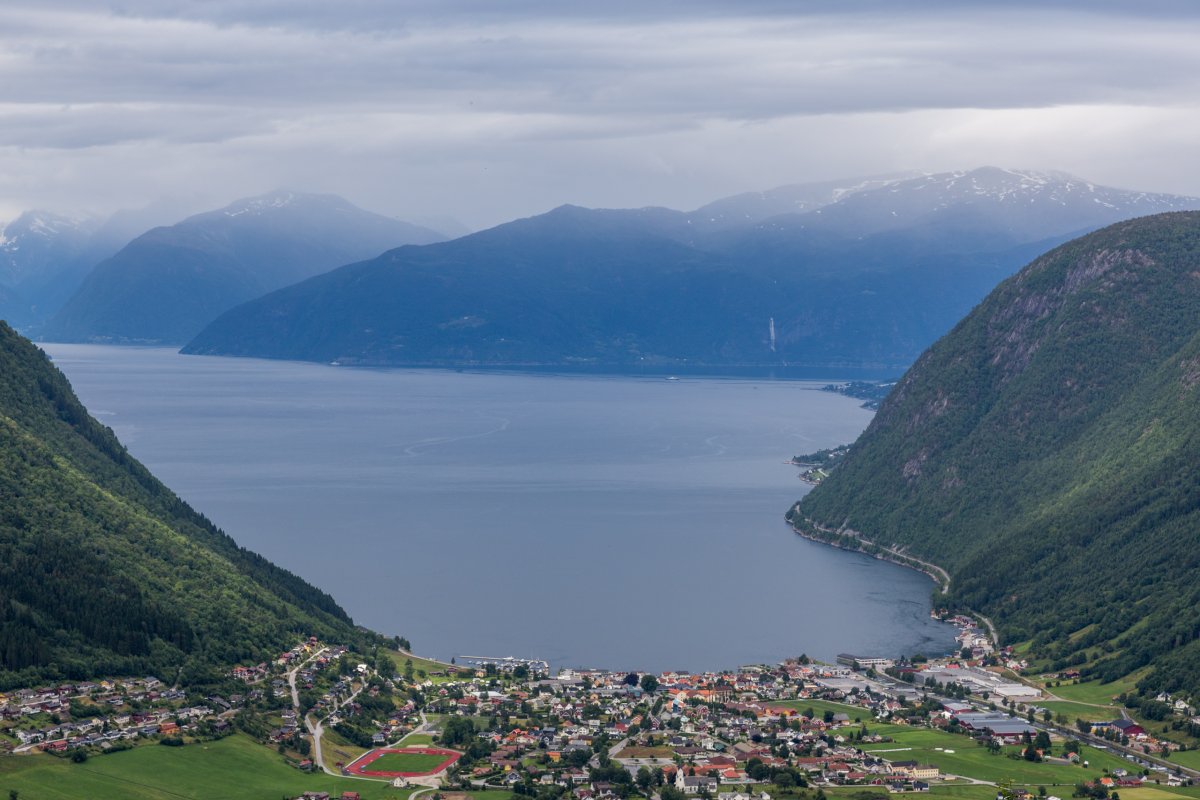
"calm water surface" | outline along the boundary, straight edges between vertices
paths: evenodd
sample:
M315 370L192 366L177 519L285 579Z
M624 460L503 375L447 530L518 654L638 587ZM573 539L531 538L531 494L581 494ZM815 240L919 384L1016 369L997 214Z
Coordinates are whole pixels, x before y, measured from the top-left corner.
M816 390L818 383L732 379L591 377L411 370L356 370L297 363L185 356L163 349L44 344L84 402L157 476L239 541L332 593L357 622L386 633L406 635L422 654L539 657L558 665L650 670L721 668L806 654L830 660L840 651L890 655L949 650L954 631L927 618L931 580L913 571L802 540L787 529L782 514L806 489L786 462L792 455L851 441L871 419L855 400Z

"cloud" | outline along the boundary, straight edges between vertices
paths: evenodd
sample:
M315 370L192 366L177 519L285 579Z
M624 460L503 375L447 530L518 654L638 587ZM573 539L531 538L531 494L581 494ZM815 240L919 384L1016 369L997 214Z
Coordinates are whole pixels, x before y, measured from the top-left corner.
M1190 3L1057 2L1016 4L860 2L692 2L576 4L541 2L367 2L131 0L101 11L91 2L13 0L0 9L0 170L7 180L0 213L28 206L112 206L160 195L168 180L190 183L217 202L282 185L333 191L394 214L422 208L485 225L561 203L695 206L722 194L788 182L902 168L935 168L993 163L1070 169L1097 180L1119 173L1128 186L1200 192L1200 167L1192 167L1187 142L1154 124L1194 125L1200 91L1199 17ZM1163 148L1151 157L1139 152L1149 140ZM1116 170L1113 158L1138 169Z

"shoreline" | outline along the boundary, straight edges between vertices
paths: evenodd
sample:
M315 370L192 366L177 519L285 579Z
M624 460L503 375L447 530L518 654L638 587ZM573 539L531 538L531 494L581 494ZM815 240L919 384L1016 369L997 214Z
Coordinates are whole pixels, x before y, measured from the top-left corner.
M807 518L798 523L792 515L795 505L785 518L794 533L806 539L848 551L860 553L923 573L929 577L937 586L940 594L944 595L948 593L951 581L949 574L946 570L938 565L915 558L875 543L866 538L860 533L851 529L833 530L820 525ZM848 541L855 542L859 546L849 546ZM804 529L804 525L811 526L812 530Z
M950 575L943 567L874 543L859 532L848 528L834 530L821 525L806 517L801 518L796 514L798 502L785 514L785 520L794 533L808 540L851 552L856 552L920 572L928 576L937 585L939 594L943 596L948 594L951 581ZM1000 641L994 625L989 618L971 609L967 609L965 613L979 620L987 630L994 647L999 649ZM858 546L850 546L851 541Z

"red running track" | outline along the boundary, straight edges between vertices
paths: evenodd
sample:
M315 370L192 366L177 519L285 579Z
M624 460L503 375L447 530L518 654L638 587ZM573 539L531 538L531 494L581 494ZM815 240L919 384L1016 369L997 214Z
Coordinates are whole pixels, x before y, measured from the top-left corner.
M376 749L368 752L343 768L344 773L361 777L390 778L400 777L405 778L425 776L439 773L454 764L462 755L454 751L434 748L405 748L403 749ZM433 769L421 772L373 771L368 766L386 754L407 754L441 755L445 757L443 761Z

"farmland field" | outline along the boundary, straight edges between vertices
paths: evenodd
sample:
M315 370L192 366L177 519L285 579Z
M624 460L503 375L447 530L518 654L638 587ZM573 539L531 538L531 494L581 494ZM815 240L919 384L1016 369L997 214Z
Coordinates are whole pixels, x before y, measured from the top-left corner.
M1085 747L1082 757L1090 763L1088 768L1060 764L1027 762L1019 758L1010 758L1009 754L1019 754L1019 748L1011 747L998 754L993 754L967 737L924 728L889 725L870 726L870 732L892 737L894 742L861 745L863 750L891 760L913 760L938 766L943 772L992 782L1008 779L1019 785L1070 785L1099 776L1105 768L1127 767L1127 762L1111 754Z
M336 796L347 790L359 791L365 800L406 800L410 792L393 789L383 783L302 772L288 765L275 752L239 734L218 741L175 748L147 745L129 751L94 757L79 765L50 755L17 756L0 759L0 791L14 791L33 800L183 800L218 798L225 800L260 800L265 797L295 796L307 791L324 791Z

